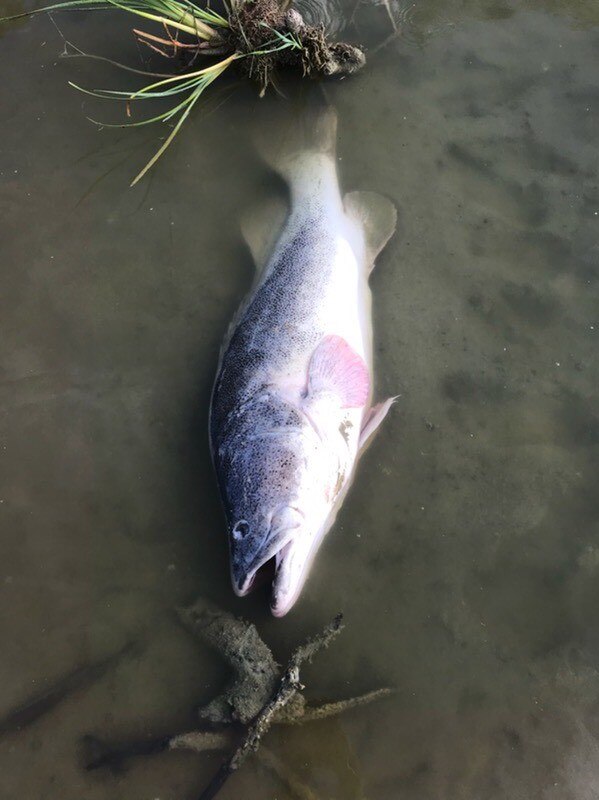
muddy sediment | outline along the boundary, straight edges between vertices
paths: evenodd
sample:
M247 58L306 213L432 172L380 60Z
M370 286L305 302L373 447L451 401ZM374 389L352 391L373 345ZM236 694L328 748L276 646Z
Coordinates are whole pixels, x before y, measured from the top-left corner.
M365 64L365 55L360 48L346 43L330 41L323 25L316 26L308 25L298 11L273 0L248 0L231 12L225 41L231 50L249 56L239 61L239 68L247 75L260 83L264 89L272 81L276 69L298 69L306 76L341 76L353 74ZM287 42L296 44L276 49Z

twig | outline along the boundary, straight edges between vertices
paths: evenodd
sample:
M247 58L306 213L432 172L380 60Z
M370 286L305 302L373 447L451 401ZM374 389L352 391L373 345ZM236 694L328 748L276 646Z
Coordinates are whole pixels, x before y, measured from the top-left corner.
M263 739L272 725L290 725L328 718L388 695L393 690L382 688L356 697L320 705L307 705L300 680L301 665L330 643L341 629L341 614L337 617L317 636L307 640L293 652L284 671L277 665L269 648L260 637L254 625L218 608L200 597L193 606L179 610L179 618L190 631L216 650L232 668L233 676L224 691L199 711L200 717L210 721L210 726L179 734L110 746L95 737L86 737L88 754L87 768L110 767L119 769L128 758L158 753L166 750L185 749L200 753L213 750L228 750L229 754L199 800L211 800L251 753L255 753L262 764L284 782L293 800L317 800L310 788L272 753L263 746Z
M47 15L64 43L64 51L60 54L59 58L87 58L100 61L111 64L111 65L132 73L144 76L167 78L171 77L171 73L157 73L144 70L139 70L108 58L96 55L86 53L79 48L67 39L51 13ZM66 48L71 47L75 52L70 54Z
M174 58L175 54L170 54L161 49L155 45L140 36L137 36L137 40L144 45L154 52L165 58Z
M178 47L179 48L190 49L194 50L198 48L198 43L183 43L179 42L170 35L168 39L161 38L150 33L136 28L134 28L133 32L139 39L144 40L146 39L155 42L170 46L173 48L173 57Z
M262 745L257 755L261 765L273 773L287 788L294 800L319 800L306 784L282 762L282 760L269 749ZM169 741L168 750L180 749L187 750L197 753L224 749L232 745L231 731L211 732L205 732L195 731L174 737Z
M199 800L212 800L233 773L239 769L249 755L257 750L263 736L268 732L278 713L304 688L301 683L299 672L301 664L305 661L310 661L318 651L328 646L332 640L340 632L342 616L340 613L319 635L308 640L297 648L292 655L273 697L259 713L236 749L221 766L199 798Z
M167 78L172 77L172 73L160 73L137 69L121 63L102 56L87 53L81 50L71 42L65 39L65 49L58 57L67 59L80 58L85 58L104 62L123 70L146 77L152 77ZM67 46L72 48L75 52L70 54L67 50Z
M221 55L230 52L230 48L223 46L213 46L210 42L187 43L182 43L173 39L164 39L153 35L138 29L133 29L137 41L166 58L172 59L176 57L178 50L189 50L193 52L194 58L198 55L212 56L213 55ZM159 43L174 48L172 53L166 52L152 43ZM189 66L194 62L190 62Z
M318 706L306 706L301 717L299 716L292 716L276 721L286 724L300 725L309 722L323 719L340 714L347 710L368 704L378 699L392 694L395 690L391 688L386 687L371 691L362 695L344 700L328 703Z
M215 750L221 750L231 745L232 741L232 735L231 731L192 731L187 733L177 735L172 737L168 743L168 749L173 750L180 749L191 750L197 753Z

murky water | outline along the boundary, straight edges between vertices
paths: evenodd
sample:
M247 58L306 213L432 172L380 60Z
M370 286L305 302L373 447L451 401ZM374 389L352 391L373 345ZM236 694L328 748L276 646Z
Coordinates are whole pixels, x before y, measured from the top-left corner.
M599 10L595 0L479 0L396 4L337 3L331 23L376 51L363 74L326 88L340 115L339 169L344 187L377 190L397 202L401 225L373 275L377 394L402 396L361 464L356 483L321 553L299 606L282 621L269 619L265 589L242 602L230 592L225 535L207 448L207 407L219 346L232 313L252 280L251 260L237 229L242 210L277 186L247 141L247 121L262 112L252 89L230 86L193 120L151 176L131 191L127 184L157 145L160 129L98 130L84 116L116 119L114 108L84 99L67 86L69 78L87 86L128 86L127 78L96 62L58 60L62 38L46 16L1 29L0 176L2 275L2 491L0 716L70 671L135 641L139 648L21 731L0 737L0 797L33 800L183 800L196 797L220 758L171 754L139 760L119 775L84 772L78 757L80 737L91 732L115 739L152 736L192 726L194 706L209 699L224 680L223 666L178 625L172 608L202 594L255 621L282 661L297 640L343 609L348 625L340 640L304 673L311 697L337 698L384 684L398 687L396 697L339 718L271 736L271 745L321 800L588 800L599 797L599 504L596 486L599 421L597 405L598 261ZM82 15L54 17L63 34L88 50L133 63L139 59L123 19ZM287 789L252 762L223 791L222 798L288 800ZM2 1L3 12L22 8L18 0Z

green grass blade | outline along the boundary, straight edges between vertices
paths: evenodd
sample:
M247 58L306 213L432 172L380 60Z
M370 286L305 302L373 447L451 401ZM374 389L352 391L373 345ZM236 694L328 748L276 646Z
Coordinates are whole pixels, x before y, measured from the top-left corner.
M74 10L86 8L89 10L105 10L110 8L109 4L100 0L70 0L70 1L58 3L38 9L36 9L0 18L0 22L8 21L31 16L49 11L70 10Z
M157 0L65 0L38 9L2 18L0 21L7 21L21 18L44 12L68 10L104 10L119 9L156 22L168 25L191 35L207 40L211 39L217 35L214 29L205 21L200 18L201 12L196 15L188 11L181 3ZM154 14L149 12L148 8L160 13ZM223 25L216 18L213 23ZM186 19L185 24L179 19Z
M87 116L88 120L97 125L104 128L120 128L141 127L158 122L165 122L173 115L185 108L191 98L188 97L172 109L170 109L156 116L135 122L127 123L105 123Z
M135 99L139 96L162 86L184 80L194 78L198 78L204 75L208 75L214 73L220 74L232 61L240 57L239 54L234 53L230 56L215 64L201 69L194 72L168 78L154 83L144 87L131 95L131 99Z
M136 95L130 91L124 91L101 89L87 89L76 84L70 81L68 83L71 87L83 93L100 99L119 100L129 101L136 100L157 99L172 96L194 88L198 84L198 79L193 79L164 92L154 92Z
M195 104L205 90L230 64L232 60L226 60L228 63L222 62L223 65L219 71L206 77L202 84L193 94L188 104L174 128L172 132L152 158L134 179L130 185L131 187L138 183L164 153L176 136L185 120L186 120Z
M138 16L149 20L168 25L191 35L197 35L205 39L209 39L213 37L214 31L204 24L199 22L197 27L193 27L186 25L164 16L161 16L142 10L138 7L129 7L124 3L118 2L118 0L107 0L114 7L132 13Z

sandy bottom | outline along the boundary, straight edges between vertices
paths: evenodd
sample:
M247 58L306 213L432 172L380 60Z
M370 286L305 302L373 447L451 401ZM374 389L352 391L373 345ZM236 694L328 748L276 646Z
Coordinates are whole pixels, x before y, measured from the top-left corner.
M278 186L250 149L246 124L262 112L253 92L240 87L231 100L217 93L206 114L196 116L150 178L131 191L127 184L155 148L161 129L97 130L84 115L121 120L115 108L84 99L66 85L68 78L87 86L130 86L129 79L99 64L57 60L61 37L46 17L2 31L0 172L2 484L0 494L0 717L78 666L104 658L131 641L137 647L29 726L0 735L0 797L30 800L194 800L219 758L170 753L137 762L120 775L85 773L79 760L79 740L87 732L115 738L154 736L192 726L194 707L214 697L226 678L222 663L181 628L172 609L200 594L254 621L281 661L295 642L343 609L348 629L305 675L311 697L333 699L389 683L399 690L390 700L271 738L271 748L325 800L593 800L599 796L599 502L596 485L599 424L597 405L599 22L593 3L549 3L554 15L535 10L535 3L481 2L392 6L403 34L373 56L364 72L327 90L340 111L339 169L343 186L388 194L400 209L400 227L373 274L378 395L401 394L382 434L364 457L355 486L320 554L300 605L283 621L269 619L265 588L246 600L234 599L229 584L225 534L207 447L207 407L220 344L232 313L252 280L251 260L237 229L243 209ZM67 35L87 49L132 62L136 57L126 24L80 15L57 20ZM222 793L223 800L291 800L283 785L252 762ZM372 46L390 33L384 8L358 7L359 40Z

